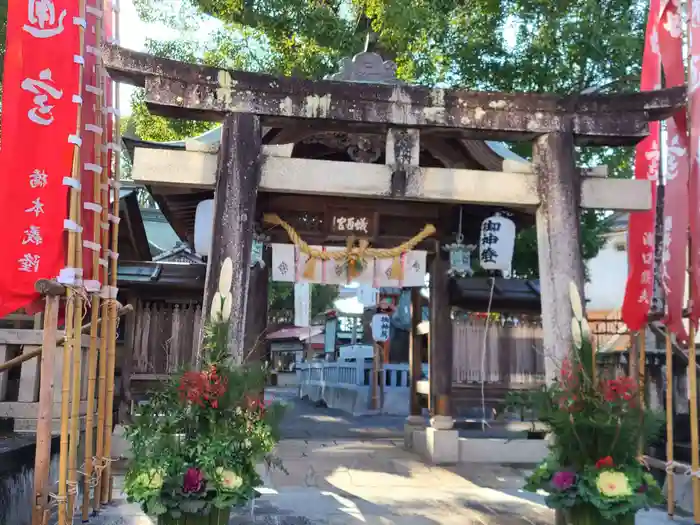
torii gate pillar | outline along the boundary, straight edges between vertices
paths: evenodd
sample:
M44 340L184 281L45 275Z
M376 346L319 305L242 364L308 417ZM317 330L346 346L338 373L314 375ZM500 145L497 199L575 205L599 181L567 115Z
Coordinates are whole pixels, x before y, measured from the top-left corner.
M211 248L208 261L202 312L203 320L208 319L212 300L218 286L218 276L225 257L230 257L233 263L232 302L228 347L234 362L242 362L245 356L246 310L251 269L250 265L257 197L261 173L259 164L262 145L262 133L259 116L246 113L229 113L224 120L214 195L214 222Z
M581 177L575 165L573 134L565 132L542 134L533 144L533 167L538 179L538 189L541 200L536 215L538 254L541 296L541 310L544 336L545 374L548 382L553 380L562 361L570 353L572 342L569 285L574 282L583 294L584 270L581 249L580 221Z

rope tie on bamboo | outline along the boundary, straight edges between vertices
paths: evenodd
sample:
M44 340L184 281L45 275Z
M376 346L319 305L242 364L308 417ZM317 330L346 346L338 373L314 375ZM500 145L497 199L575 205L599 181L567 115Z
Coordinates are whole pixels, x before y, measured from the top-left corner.
M97 480L101 477L104 470L112 463L116 461L116 460L110 457L105 457L99 458L95 456L93 458L93 466L95 479L95 483L97 483Z
M55 506L59 506L63 504L66 504L68 500L68 496L61 496L57 494L49 492L49 498L53 503Z
M82 299L80 305L83 319L87 316L91 303L91 299L84 286L80 285L64 285L70 290L66 302L66 306L70 305L75 306L78 298Z
M672 473L674 472L676 467L678 467L682 466L681 464L675 461L667 461L665 465L665 469L666 473Z
M693 470L689 468L685 473L685 476L688 477L694 477L700 479L700 470L693 471Z
M436 229L432 224L428 224L417 234L407 241L393 248L386 249L370 248L367 239L361 239L355 247L355 237L349 237L345 250L331 251L324 251L311 247L305 242L291 225L283 220L277 214L265 214L263 219L266 223L283 228L286 232L290 240L302 253L308 257L304 268L303 277L311 280L315 274L315 267L318 260L323 262L345 260L348 268L348 277L352 279L361 273L361 263L365 258L386 259L393 259L389 279L403 280L403 269L401 265L401 257L407 252L411 251L421 242L435 233Z

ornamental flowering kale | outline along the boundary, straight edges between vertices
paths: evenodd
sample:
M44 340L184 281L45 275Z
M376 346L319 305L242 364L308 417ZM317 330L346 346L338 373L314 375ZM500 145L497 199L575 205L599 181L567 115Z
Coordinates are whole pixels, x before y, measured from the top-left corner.
M183 479L183 492L188 493L196 493L201 492L204 486L204 478L203 473L198 468L190 467L186 472Z
M559 471L554 474L551 481L552 486L557 490L564 491L569 489L574 486L576 480L576 476L574 472L568 471Z

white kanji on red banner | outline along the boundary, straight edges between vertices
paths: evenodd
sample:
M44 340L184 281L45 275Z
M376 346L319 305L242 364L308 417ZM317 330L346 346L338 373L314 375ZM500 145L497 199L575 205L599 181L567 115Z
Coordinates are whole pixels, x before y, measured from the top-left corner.
M21 88L35 95L33 101L35 106L28 111L28 116L31 121L40 125L47 126L53 123L54 118L51 112L55 105L48 105L49 97L56 101L60 100L63 95L63 91L57 88L53 83L51 70L47 68L40 72L38 80L27 78L22 81Z
M27 24L23 25L23 30L36 38L50 38L60 34L64 31L64 20L67 14L65 9L61 10L57 15L55 5L53 0L28 0L28 9Z

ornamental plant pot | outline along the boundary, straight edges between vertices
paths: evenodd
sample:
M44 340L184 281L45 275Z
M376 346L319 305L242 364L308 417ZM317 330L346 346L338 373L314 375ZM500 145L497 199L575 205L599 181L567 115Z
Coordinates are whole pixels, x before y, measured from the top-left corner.
M204 515L184 513L178 518L174 518L168 514L159 516L158 518L157 525L228 525L230 517L231 509L213 509L208 515Z
M566 516L567 525L635 525L635 512L630 513L612 520L607 520L602 517L598 509L591 505L578 505L565 512Z

